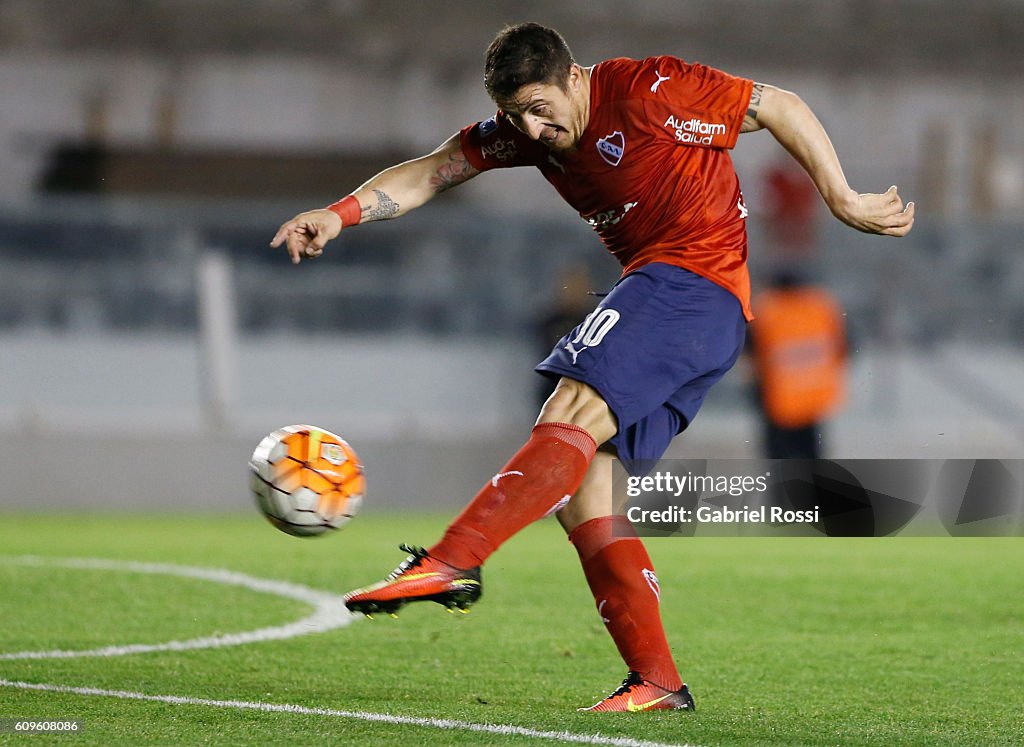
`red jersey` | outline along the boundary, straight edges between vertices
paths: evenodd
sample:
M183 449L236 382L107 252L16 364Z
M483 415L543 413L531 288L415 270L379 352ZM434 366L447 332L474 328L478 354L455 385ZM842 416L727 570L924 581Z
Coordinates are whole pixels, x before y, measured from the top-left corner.
M751 319L745 219L747 212L728 150L735 145L751 96L753 82L698 64L689 64L677 58L665 56L639 60L618 58L601 62L591 69L590 118L576 151L558 154L517 130L503 113L465 128L460 133L461 145L468 162L480 171L500 167L534 165L599 236L627 273L655 261L684 267L731 291L740 301L747 319Z

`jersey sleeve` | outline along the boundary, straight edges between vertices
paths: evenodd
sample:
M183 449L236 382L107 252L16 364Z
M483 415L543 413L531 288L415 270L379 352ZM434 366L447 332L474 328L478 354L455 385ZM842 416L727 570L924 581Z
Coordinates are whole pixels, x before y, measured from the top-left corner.
M706 147L732 149L736 144L751 97L753 82L698 63L688 63L678 58L663 56L646 60L651 72L642 79L661 80L660 84L648 94L651 107L655 109L663 130L671 134L678 144Z
M496 168L537 165L543 160L538 148L546 150L544 146L534 141L514 127L508 119L500 111L490 118L463 128L460 132L460 144L468 162L480 172Z

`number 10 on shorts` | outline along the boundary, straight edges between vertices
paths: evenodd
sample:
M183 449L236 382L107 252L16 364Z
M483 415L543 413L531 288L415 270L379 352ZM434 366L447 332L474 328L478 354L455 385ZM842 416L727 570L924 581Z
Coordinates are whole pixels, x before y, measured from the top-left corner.
M615 309L599 308L589 314L579 328L575 336L564 348L572 355L572 362L575 366L578 355L588 348L598 346L619 320L621 314Z

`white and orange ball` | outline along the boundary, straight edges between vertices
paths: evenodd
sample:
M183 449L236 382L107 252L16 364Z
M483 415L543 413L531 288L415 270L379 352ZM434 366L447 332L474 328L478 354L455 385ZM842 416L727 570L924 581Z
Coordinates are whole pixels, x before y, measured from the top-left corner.
M363 465L356 453L346 441L333 433L311 425L292 425L277 430L265 437L256 448L249 462L251 491L261 512L278 529L296 536L313 536L341 528L357 513L362 503L366 487Z

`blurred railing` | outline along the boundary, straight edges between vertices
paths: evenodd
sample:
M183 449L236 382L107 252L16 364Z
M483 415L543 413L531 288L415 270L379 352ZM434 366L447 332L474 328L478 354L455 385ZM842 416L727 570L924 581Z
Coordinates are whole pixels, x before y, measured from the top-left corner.
M270 250L268 242L278 224L303 206L284 205L156 203L61 199L35 207L0 209L0 330L113 331L192 331L197 325L196 266L199 255L213 251L230 257L241 333L398 333L467 337L524 337L553 296L559 267L585 265L597 291L607 290L620 270L588 229L567 212L565 219L512 220L461 206L435 205L397 220L348 231L321 259L292 267L283 250ZM865 236L831 221L825 229L822 252L798 264L835 291L844 303L854 340L890 346L926 346L938 340L1021 344L1024 340L1024 235L1021 226L1006 224L941 226L920 222L909 238L898 240ZM776 265L762 250L761 225L751 216L751 258L755 289L766 284Z
M380 443L384 455L398 442L472 442L496 448L531 423L538 403L532 367L543 353L535 322L551 307L563 265L588 266L595 291L608 289L620 273L589 230L566 210L565 219L518 220L441 202L404 218L347 232L323 258L293 267L284 252L267 246L275 228L305 205L50 200L40 206L0 209L0 434L100 433L173 439L181 435L236 433L243 442L289 421L334 424L362 444ZM853 340L849 404L835 424L834 452L848 456L1019 456L1024 402L1017 384L1024 372L1024 261L1019 228L1004 224L940 229L922 221L905 241L865 236L830 222L818 257L797 263L835 291L844 303ZM711 391L696 427L679 440L685 452L749 457L758 449L749 378L742 364ZM749 221L754 287L763 286L778 267L754 214Z
M831 219L824 226L821 254L804 265L808 275L822 282L839 297L847 313L847 322L854 341L883 347L928 349L940 341L1018 345L1024 342L1024 225L1005 223L934 224L919 218L912 233L903 239L869 236L852 230ZM752 220L750 226L751 264L755 288L768 282L775 267L760 251L761 226Z
M614 282L619 270L587 229L569 220L524 223L446 207L345 233L321 259L292 267L283 249L271 250L267 244L278 224L298 210L295 206L167 205L60 200L39 209L0 209L0 329L45 328L60 330L190 331L196 327L196 263L201 253L220 252L231 258L238 302L237 313L241 332L407 332L443 335L513 335L526 328L551 292L551 276L559 266L574 262L592 266L600 290Z

